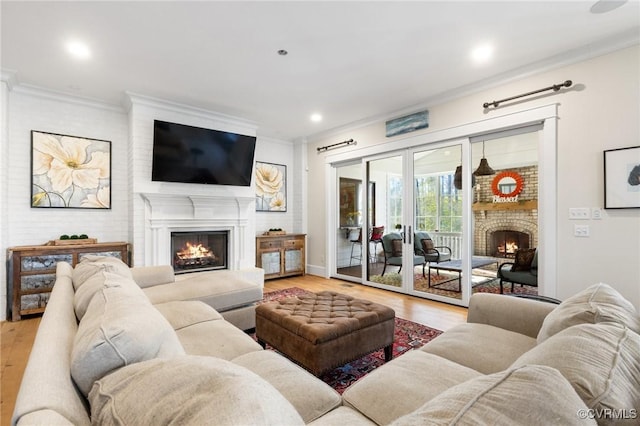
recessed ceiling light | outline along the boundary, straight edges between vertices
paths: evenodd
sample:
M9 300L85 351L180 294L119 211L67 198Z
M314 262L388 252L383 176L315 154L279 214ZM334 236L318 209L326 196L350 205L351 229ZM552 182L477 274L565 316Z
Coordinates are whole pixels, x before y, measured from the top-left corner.
M590 8L590 12L596 14L606 13L611 11L621 6L627 2L627 0L599 0Z
M288 55L288 51L284 49L281 49L277 51L278 55L284 56Z
M493 47L487 44L478 47L473 50L471 54L473 61L477 64L482 64L487 62L493 55Z
M81 59L87 59L91 56L91 52L89 48L85 43L78 41L71 41L66 44L66 48L69 53L76 58Z
M315 113L310 116L311 121L315 122L319 122L322 121L322 115L317 113Z

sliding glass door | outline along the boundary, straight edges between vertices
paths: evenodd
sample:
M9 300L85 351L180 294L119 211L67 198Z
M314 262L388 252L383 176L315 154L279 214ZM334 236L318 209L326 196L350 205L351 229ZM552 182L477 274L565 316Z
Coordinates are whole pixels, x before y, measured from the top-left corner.
M466 274L462 274L464 269L463 230L464 209L463 202L462 145L458 144L431 149L418 148L411 152L413 174L410 178L413 191L411 195L414 230L414 254L424 259L421 268L416 268L410 293L424 297L454 303L461 303L468 290Z
M338 153L327 158L327 165L336 170L335 197L336 208L328 207L336 215L327 222L335 235L329 235L328 270L331 275L372 286L465 306L473 292L500 292L500 270L515 262L517 250L535 251L536 259L531 262L539 277L538 286L514 286L514 293L524 292L556 297L557 249L555 243L557 201L555 197L557 128L555 107L548 106L525 112L387 143L365 148L356 153ZM512 288L509 283L503 291L508 294Z

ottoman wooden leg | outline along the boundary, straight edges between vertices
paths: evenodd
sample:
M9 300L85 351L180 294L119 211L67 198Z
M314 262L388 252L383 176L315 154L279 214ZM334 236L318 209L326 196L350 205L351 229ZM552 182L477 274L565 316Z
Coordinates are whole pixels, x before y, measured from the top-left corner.
M265 342L258 338L257 341L262 347L264 349L266 349L266 342Z
M385 362L386 362L390 361L393 357L393 342L392 344L387 346L384 348Z

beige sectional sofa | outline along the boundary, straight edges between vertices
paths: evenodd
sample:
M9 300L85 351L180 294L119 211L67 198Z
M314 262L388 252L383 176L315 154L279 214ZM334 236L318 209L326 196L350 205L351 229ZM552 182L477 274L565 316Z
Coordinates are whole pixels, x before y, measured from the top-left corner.
M506 424L638 424L640 416L640 318L634 307L607 284L597 284L558 305L501 295L479 294L472 296L467 323L449 330L420 349L407 352L364 377L340 395L323 382L275 352L263 349L250 337L207 304L176 293L158 300L147 291L163 278L162 268L138 270L108 259L91 259L72 268L63 262L58 265L57 280L39 328L16 403L12 424L101 424L153 425L166 423L202 425L295 424L329 425Z

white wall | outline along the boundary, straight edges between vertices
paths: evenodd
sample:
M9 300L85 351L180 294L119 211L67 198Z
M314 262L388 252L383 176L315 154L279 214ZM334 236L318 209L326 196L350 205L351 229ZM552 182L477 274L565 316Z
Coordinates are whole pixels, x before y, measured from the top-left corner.
M60 96L43 91L15 89L8 92L8 144L10 148L6 157L2 159L3 172L0 176L2 189L2 219L3 225L2 252L6 253L7 247L22 245L41 245L64 234L86 234L101 241L127 241L129 200L127 186L129 175L127 164L127 120L123 110L98 103ZM31 130L86 137L111 141L112 157L111 210L41 208L31 208L30 196L31 156ZM3 292L6 288L6 272L1 277ZM7 315L3 303L2 320Z
M309 271L324 272L325 239L319 237L325 232L326 215L325 206L325 154L316 154L317 147L352 138L358 141L358 145L342 148L343 152L449 128L557 102L559 115L557 156L558 168L557 196L558 204L557 216L558 286L556 297L563 299L597 282L606 282L618 289L624 296L640 307L640 209L607 210L603 219L584 221L591 229L591 238L578 238L573 235L574 221L568 220L568 208L573 207L603 207L603 150L640 145L640 129L638 122L640 111L640 46L636 45L610 54L499 85L494 88L439 105L429 106L430 122L428 129L392 138L385 138L384 120L308 141L308 191L314 193L307 206L308 221L318 225L309 229ZM495 110L485 111L482 106L484 102L500 99L562 82L568 79L574 80L574 87L557 93L550 92L503 105Z
M271 228L280 228L290 233L297 233L302 232L302 227L299 219L301 215L298 201L301 195L300 191L301 185L295 185L299 181L299 171L297 165L294 161L294 151L292 142L278 140L259 136L255 156L255 161L284 165L286 166L287 176L286 186L287 204L286 212L256 212L256 234L261 234Z
M255 196L254 187L235 188L150 182L153 119L158 119L255 135L256 129L252 123L230 118L211 112L132 95L128 110L78 98L64 96L39 89L9 88L3 76L2 85L0 152L0 243L3 254L8 247L23 245L41 245L64 234L85 233L102 241L127 241L133 244L134 264L145 265L144 234L144 203L139 197L140 192L176 192L194 195L220 195ZM60 209L30 208L31 130L36 130L112 141L112 208L107 210ZM295 155L293 143L258 137L256 160L287 165L288 177L287 189L289 206L287 213L250 213L249 234L259 233L270 227L280 227L295 232L302 232L304 219L301 210L304 155ZM1 262L0 320L6 319L6 275L5 262ZM255 240L249 250L253 256Z

